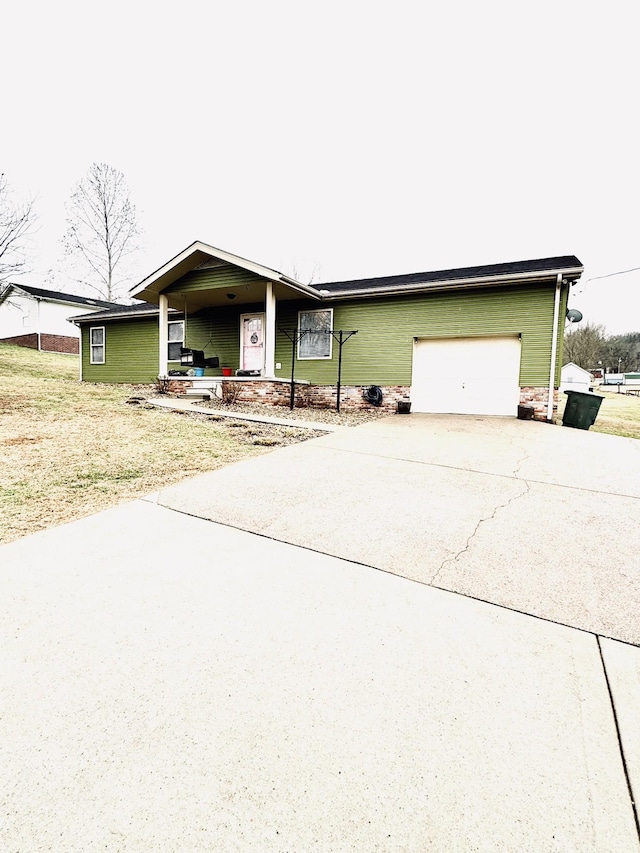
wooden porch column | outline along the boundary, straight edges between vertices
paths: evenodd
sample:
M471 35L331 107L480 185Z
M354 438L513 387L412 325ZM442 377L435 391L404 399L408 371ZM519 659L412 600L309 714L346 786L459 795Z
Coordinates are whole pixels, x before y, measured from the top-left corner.
M275 376L275 349L276 327L276 302L273 284L271 281L267 281L265 295L265 363L264 368L265 372L265 376L272 378Z
M159 371L158 375L163 378L168 377L168 299L166 295L161 294L159 297Z

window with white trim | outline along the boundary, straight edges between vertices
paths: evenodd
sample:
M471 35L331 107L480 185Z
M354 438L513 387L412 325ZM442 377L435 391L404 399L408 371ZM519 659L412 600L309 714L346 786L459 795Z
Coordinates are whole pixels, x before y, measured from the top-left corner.
M333 319L333 309L322 309L311 311L300 311L298 318L298 328L300 333L308 330L298 341L298 359L332 359L332 343L333 339L331 334Z
M181 349L184 345L184 321L169 321L168 326L168 361L180 361L181 357Z
M105 364L105 327L90 327L89 333L90 339L90 364Z

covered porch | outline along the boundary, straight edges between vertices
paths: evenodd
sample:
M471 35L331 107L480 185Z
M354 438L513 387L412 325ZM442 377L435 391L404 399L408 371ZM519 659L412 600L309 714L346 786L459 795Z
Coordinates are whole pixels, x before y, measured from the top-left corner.
M178 379L183 367L181 355L184 350L196 351L199 358L210 362L207 378L229 374L249 377L253 380L276 380L276 314L278 302L304 299L321 300L321 294L314 288L296 281L276 271L197 241L131 290L131 296L158 305L158 377ZM211 367L217 359L219 368Z

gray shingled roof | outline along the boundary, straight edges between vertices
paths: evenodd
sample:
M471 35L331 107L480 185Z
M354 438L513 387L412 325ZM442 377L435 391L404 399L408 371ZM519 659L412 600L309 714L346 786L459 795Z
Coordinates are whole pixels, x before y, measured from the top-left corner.
M575 281L583 271L582 264L575 255L532 260L381 277L316 284L311 286L329 299L347 294L355 298L392 291L417 291L442 288L455 288L458 281L460 287L489 286L493 278L507 282L511 279L535 277L537 273L551 275L561 271ZM108 309L71 318L78 323L148 315L153 316L159 313L158 306L147 302L141 302L133 305L111 305Z
M156 315L160 312L158 306L145 302L142 302L129 305L118 305L110 304L110 308L76 316L69 317L71 320L77 322L92 322L96 320L104 320L149 315ZM170 309L171 314L174 309Z
M68 293L39 288L28 285L13 283L8 283L7 288L17 288L37 298L46 299L53 301L83 305L90 307L103 308L109 308L115 305L115 303Z
M561 256L550 258L461 268L345 281L332 282L313 285L316 289L337 295L343 292L372 291L383 291L396 288L415 288L424 285L426 290L430 284L434 286L440 283L499 277L507 277L546 272L556 270L576 270L576 277L582 272L582 263L574 256Z

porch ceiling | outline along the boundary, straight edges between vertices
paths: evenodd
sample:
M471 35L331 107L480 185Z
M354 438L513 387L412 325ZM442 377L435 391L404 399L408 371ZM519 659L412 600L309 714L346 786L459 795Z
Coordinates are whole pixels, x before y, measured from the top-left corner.
M257 280L253 282L235 286L215 287L195 291L189 290L184 292L176 290L166 293L169 306L182 312L186 308L189 313L206 308L227 307L231 305L240 305L260 303L265 302L266 288L266 282ZM273 282L276 301L300 299L302 294L285 285ZM150 294L147 300L157 304L159 300L158 294L152 300Z

